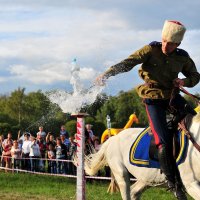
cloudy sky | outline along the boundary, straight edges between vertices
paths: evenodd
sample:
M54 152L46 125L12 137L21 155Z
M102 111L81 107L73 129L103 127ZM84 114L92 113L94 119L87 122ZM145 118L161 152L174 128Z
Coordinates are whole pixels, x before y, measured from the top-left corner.
M111 65L120 61L142 46L154 40L161 41L161 31L163 24L166 19L175 19L180 21L188 28L185 37L180 48L186 49L195 62L200 72L200 14L199 10L200 4L199 0L188 1L184 0L170 0L166 1L154 0L100 0L102 1L91 0L0 0L0 94L7 94L15 89L19 87L25 87L27 92L34 91L39 89L45 90L59 89L72 90L69 83L70 77L70 64L74 58L77 58L78 65L81 67L81 78L87 87L92 83L97 75L105 70ZM138 77L138 65L131 72L119 75L109 80L106 92L110 94L115 94L121 90L129 90L142 81ZM200 92L200 84L189 91L193 92Z

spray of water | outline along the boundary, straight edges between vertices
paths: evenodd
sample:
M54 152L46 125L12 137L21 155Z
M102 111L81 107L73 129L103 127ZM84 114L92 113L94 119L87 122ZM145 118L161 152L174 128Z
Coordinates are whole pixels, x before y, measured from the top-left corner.
M61 90L52 91L47 95L51 102L56 104L61 108L64 113L76 113L80 112L80 111L83 106L92 104L96 100L97 96L101 93L104 88L104 86L100 86L94 85L87 89L85 89L80 79L80 69L76 63L76 59L73 60L71 67L71 75L70 84L71 84L73 88L73 92L71 93Z

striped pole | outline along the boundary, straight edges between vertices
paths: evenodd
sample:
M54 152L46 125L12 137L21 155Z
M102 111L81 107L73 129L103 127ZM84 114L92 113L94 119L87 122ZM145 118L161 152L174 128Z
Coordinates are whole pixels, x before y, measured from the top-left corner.
M86 180L85 182L84 164L84 156L85 138L85 117L88 115L84 113L79 113L77 114L73 114L71 115L77 117L77 132L76 136L77 144L77 175L76 200L85 200L85 188Z

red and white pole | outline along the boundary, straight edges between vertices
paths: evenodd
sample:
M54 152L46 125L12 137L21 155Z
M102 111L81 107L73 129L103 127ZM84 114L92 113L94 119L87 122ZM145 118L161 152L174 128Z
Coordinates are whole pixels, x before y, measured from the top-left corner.
M73 114L71 115L77 117L77 132L76 136L77 144L77 179L76 196L76 200L85 200L85 185L86 185L84 169L84 157L85 139L85 117L88 115L84 113L79 113L77 114Z

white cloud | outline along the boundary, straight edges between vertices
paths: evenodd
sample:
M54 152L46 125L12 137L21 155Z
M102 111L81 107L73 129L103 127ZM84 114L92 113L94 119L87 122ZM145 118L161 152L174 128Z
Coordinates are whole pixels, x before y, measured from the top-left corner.
M24 82L30 82L36 84L48 84L58 80L62 81L67 79L65 74L61 74L65 67L66 68L62 62L59 66L57 63L57 65L53 67L51 64L42 66L32 69L30 67L22 65L12 65L9 70L10 72L13 76L12 78L24 80Z
M190 56L194 61L199 72L200 70L200 56L199 58L200 52L200 47L199 49L200 43L200 30L192 30L187 32L186 33L185 38L184 38L182 46L185 50L187 50Z
M126 29L126 22L120 19L116 14L102 13L97 14L93 12L89 12L86 14L76 16L71 20L69 20L69 16L71 13L65 16L61 15L56 13L45 15L41 18L37 19L33 19L16 23L16 20L10 23L2 22L0 28L0 32L6 32L12 33L12 37L18 37L13 39L8 38L0 41L0 56L5 57L16 57L27 60L33 58L34 60L42 57L45 58L59 59L59 60L68 58L78 55L86 56L91 54L102 42L107 36L109 31L113 32L117 29ZM109 43L104 43L104 45L109 45Z
M31 67L22 65L14 65L10 66L9 70L12 75L13 75L12 79L17 79L24 80L24 82L28 82L36 84L51 84L56 82L65 81L70 81L71 77L70 68L70 64L66 63L51 63L49 64L41 65L41 66L31 69ZM83 80L89 80L94 77L96 73L94 69L90 68L81 68L80 75L80 79Z

